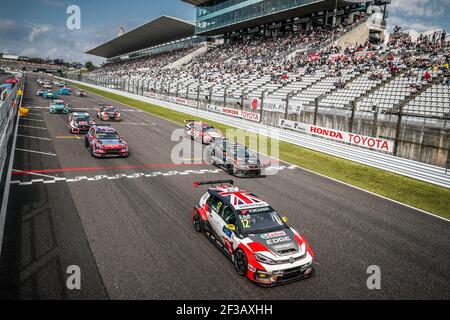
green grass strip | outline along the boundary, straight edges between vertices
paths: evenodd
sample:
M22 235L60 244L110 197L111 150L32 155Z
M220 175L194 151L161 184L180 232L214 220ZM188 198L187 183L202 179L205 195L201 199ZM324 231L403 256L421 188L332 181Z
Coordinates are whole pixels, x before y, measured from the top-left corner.
M280 148L279 154L280 159L298 166L324 175L405 204L421 209L446 218L450 218L450 189L391 173L382 170L335 157L291 144L280 140L279 144ZM180 125L184 125L184 120L192 118L192 115L175 111L162 107L115 94L81 85L71 85L114 101L134 107L161 118L167 119ZM216 122L196 117L200 121L208 122L223 132L234 128Z

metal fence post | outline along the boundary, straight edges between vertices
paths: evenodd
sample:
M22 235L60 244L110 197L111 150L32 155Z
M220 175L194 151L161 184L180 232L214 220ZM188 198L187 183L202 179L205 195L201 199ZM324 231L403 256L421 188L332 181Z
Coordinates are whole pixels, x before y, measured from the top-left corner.
M292 94L292 92L289 92L287 95L286 99L285 116L285 120L287 120L289 115L289 104Z
M179 95L179 90L180 82L177 82L176 91L176 96L178 99Z
M241 98L241 110L244 110L244 101L246 92L245 87L242 91Z
M354 101L352 101L352 109L351 116L349 122L349 132L352 133L353 133L354 120L355 116L356 106L356 102Z
M201 87L201 83L199 83L197 89L197 108L199 108L200 102L200 95Z
M192 83L188 84L187 86L186 99L189 99L190 87L192 84Z
M268 91L268 89L265 89L262 93L261 97L260 112L260 123L264 122L263 121L263 117L264 103L265 96Z
M228 85L225 86L224 95L223 106L225 109L226 105L228 90Z
M396 134L394 147L394 151L393 155L396 156L397 156L398 152L399 144L401 129L402 120L403 114L403 104L400 106L398 114L398 118L396 128Z
M314 118L313 123L315 127L317 124L317 116L319 108L319 98L315 98L315 105Z
M379 107L375 106L373 108L374 116L373 121L372 136L375 137L377 136L378 128L377 129L378 123Z

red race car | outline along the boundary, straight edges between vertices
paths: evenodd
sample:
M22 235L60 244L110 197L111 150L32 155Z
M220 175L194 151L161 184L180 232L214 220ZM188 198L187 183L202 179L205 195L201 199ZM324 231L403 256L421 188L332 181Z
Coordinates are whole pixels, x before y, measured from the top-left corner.
M212 126L206 123L200 122L193 120L185 120L185 134L193 140L200 142L203 144L210 144L214 141L224 139L223 134Z
M281 216L267 203L250 192L234 187L232 180L220 180L222 181L198 182L194 183L195 188L204 185L219 185L209 189L194 208L192 214L193 225L195 230L204 234L232 261L238 274L262 286L273 286L311 277L314 272L313 266L314 254L305 238L295 230L287 225L287 218Z
M85 145L89 150L93 157L128 157L129 153L128 145L118 133L116 130L108 125L93 125L85 137Z

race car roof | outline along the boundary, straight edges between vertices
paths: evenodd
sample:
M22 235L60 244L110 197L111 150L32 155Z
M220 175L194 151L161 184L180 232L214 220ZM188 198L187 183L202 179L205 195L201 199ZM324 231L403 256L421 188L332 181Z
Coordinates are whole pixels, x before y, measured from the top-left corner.
M265 207L269 207L270 205L255 195L245 190L240 190L239 188L232 186L223 186L221 187L213 188L209 190L212 194L218 197L224 201L224 202L232 207L236 210L244 210Z
M167 43L173 41L194 36L195 34L195 24L184 20L168 16L161 16L161 17L137 28L129 32L119 36L87 52L89 54L106 58L111 58L140 50Z

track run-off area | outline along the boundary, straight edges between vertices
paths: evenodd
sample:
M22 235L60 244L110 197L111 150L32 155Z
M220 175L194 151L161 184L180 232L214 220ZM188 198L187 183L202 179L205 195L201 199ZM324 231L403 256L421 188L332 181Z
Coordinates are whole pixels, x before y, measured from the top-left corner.
M29 299L246 299L450 299L450 233L449 222L281 162L281 169L276 175L253 179L234 178L236 185L259 195L289 220L289 224L305 236L316 254L315 274L313 278L270 289L261 288L238 276L232 264L203 236L192 229L191 210L207 189L193 189L193 181L230 179L225 172L207 164L190 164L198 155L194 154L182 165L172 164L171 155L175 142L171 141L172 132L181 127L147 113L88 93L87 98L63 97L75 111L87 111L94 117L98 104L112 104L121 111L123 122L112 124L129 144L131 155L125 159L95 159L88 154L82 135L71 135L66 124L67 115L53 115L48 112L49 101L35 96L37 76L28 75L23 106L30 109L29 117L20 120L10 191L9 205L0 264L1 297ZM66 285L69 266L78 266L81 271L81 290L69 290ZM369 266L379 266L382 277L380 290L368 290Z

